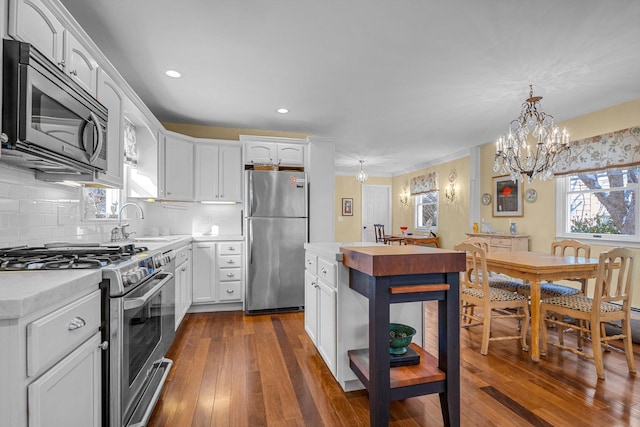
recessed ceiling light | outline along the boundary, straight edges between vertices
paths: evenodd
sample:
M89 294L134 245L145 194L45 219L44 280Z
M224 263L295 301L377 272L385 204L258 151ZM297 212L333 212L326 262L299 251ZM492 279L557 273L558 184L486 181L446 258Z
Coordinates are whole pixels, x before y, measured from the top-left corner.
M284 108L281 108L277 109L277 112L281 114L286 114L290 111L288 109Z
M169 77L176 78L180 78L181 76L181 75L178 71L172 70L168 70L164 73Z

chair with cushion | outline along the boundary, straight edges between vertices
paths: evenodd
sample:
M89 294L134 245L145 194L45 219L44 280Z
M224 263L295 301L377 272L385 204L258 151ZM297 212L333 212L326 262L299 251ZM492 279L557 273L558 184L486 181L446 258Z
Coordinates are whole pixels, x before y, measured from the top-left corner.
M503 274L490 273L489 278L489 285L492 287L510 291L515 293L519 287L523 285L522 281ZM476 245L482 247L485 251L485 253L489 251L489 243L487 240L480 237L471 237L462 242Z
M484 355L488 354L489 341L520 339L523 350L528 350L526 339L529 317L528 299L516 293L489 286L489 276L486 265L486 250L480 246L468 243L462 243L455 246L454 250L465 251L469 255L466 272L462 273L460 294L461 304L462 328L468 328L475 326L482 325L483 329L480 353ZM518 319L524 325L518 335L491 337L491 320L498 318L511 318ZM474 314L473 308L478 307L478 314ZM507 309L516 309L515 314Z
M585 295L587 290L587 279L579 279L567 278L567 280L580 282L581 286L580 289L574 287L548 282L541 283L541 299L559 296L578 295L580 294ZM590 246L575 240L568 239L555 242L552 242L551 249L551 254L569 256L590 258ZM530 296L530 283L525 283L519 287L517 291L524 295Z
M591 338L593 354L588 354L580 349L567 346L562 343L549 342L546 328L541 328L542 342L542 355L547 352L548 344L594 360L598 379L604 379L604 366L602 352L602 345L608 346L609 341L622 339L629 372L635 372L630 320L631 320L631 296L633 285L634 254L631 250L624 248L615 248L600 254L595 283L594 297L590 298L584 295L572 295L549 298L541 300L540 313L544 322L561 326L558 330L565 328L575 329L580 333L590 334ZM604 325L616 321L621 321L621 334L606 336L604 332ZM570 323L564 320L566 316L580 321L575 323Z

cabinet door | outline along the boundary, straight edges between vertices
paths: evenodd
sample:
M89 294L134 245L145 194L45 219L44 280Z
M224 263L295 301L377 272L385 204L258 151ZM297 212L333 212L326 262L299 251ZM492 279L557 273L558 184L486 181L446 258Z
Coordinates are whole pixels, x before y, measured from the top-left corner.
M104 173L98 172L98 178L101 182L114 187L122 188L123 182L123 150L124 138L123 93L111 78L103 70L99 70L96 92L98 101L102 103L108 110L107 139L107 168Z
M337 294L336 290L322 280L318 280L319 291L318 294L318 326L317 347L319 352L325 361L330 371L336 376L336 314Z
M165 197L168 199L189 201L194 199L194 145L192 141L186 138L181 138L171 135L165 135L165 181Z
M72 34L66 31L65 53L66 71L74 80L82 86L90 93L95 96L97 84L98 64L94 57L89 52ZM110 109L108 114L111 115Z
M176 281L175 279L176 287L175 291L176 305L175 328L177 330L184 316L188 310L191 304L191 269L189 260L186 260L176 267Z
M68 427L99 427L101 423L101 364L100 333L98 332L65 358L28 386L29 427L63 426Z
M304 145L298 144L291 144L277 143L278 151L278 159L277 163L284 166L304 166Z
M219 200L224 201L229 201L242 202L242 174L241 147L231 146L221 146L219 148Z
M216 302L215 288L215 243L193 243L193 278L192 282L193 292L193 304Z
M14 0L9 3L10 7L9 34L18 39L32 44L42 53L65 70L65 65L63 53L64 34L65 30L62 24L49 9L45 6L41 0Z
M197 142L195 146L196 153L195 160L195 173L196 179L195 188L197 201L215 201L219 200L219 148L217 144L202 142Z
M304 289L305 295L305 305L304 318L305 330L313 343L317 345L318 309L318 297L317 278L305 270L305 285Z
M278 158L277 145L272 143L247 142L245 146L245 164L277 164Z

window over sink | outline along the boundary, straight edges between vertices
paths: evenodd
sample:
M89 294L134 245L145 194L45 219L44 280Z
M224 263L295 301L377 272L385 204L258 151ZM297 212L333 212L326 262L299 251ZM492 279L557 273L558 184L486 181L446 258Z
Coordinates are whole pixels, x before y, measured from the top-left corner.
M119 208L122 204L121 190L115 189L96 187L91 187L87 186L82 188L82 220L89 221L117 220Z

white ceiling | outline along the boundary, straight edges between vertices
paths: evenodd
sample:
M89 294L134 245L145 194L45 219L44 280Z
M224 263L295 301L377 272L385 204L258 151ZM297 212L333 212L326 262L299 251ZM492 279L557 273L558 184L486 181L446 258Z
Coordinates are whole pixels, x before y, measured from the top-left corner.
M516 117L532 83L535 94L543 96L542 109L561 121L640 97L640 0L249 0L61 0L160 121L305 133L336 138L336 171L342 174L356 174L359 159L365 159L365 169L372 175L391 175L471 147L490 142ZM170 79L163 74L166 69L180 70L182 79ZM275 112L281 106L291 111L286 116Z

